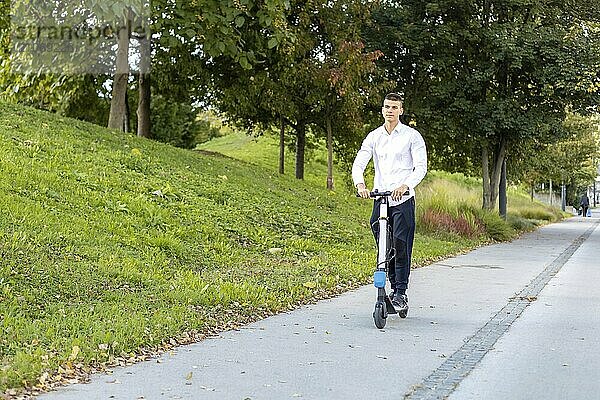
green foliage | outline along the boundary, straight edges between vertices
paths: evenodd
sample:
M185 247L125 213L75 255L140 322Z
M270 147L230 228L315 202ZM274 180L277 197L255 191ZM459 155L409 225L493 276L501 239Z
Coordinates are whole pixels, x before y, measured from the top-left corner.
M531 186L551 179L557 183L564 182L567 186L567 204L575 204L582 190L591 184L597 175L596 167L600 156L600 139L599 135L600 123L597 116L585 116L569 113L561 126L565 137L553 144L531 143L524 143L519 152L509 160L514 180L524 182ZM527 156L532 153L536 156Z
M568 105L577 110L589 111L598 105L597 67L600 57L599 32L595 26L582 20L573 4L557 2L491 1L486 2L466 1L458 3L451 1L426 2L410 0L397 4L382 1L380 9L374 12L375 25L366 34L369 49L380 49L385 52L379 63L388 73L386 77L398 82L398 90L406 94L406 110L416 118L417 127L423 132L431 154L433 167L469 173L482 171L476 166L488 155L492 155L491 176L484 176L484 182L494 180L483 188L491 200L486 206L493 205L499 170L505 153L510 154L528 141L539 143L553 143L563 132L560 128Z
M251 69L254 65L265 61L266 52L292 41L286 26L285 13L289 6L287 0L245 1L241 3L236 0L215 2L210 0L195 2L158 0L151 2L151 11L134 10L138 15L151 13L151 30L154 34L153 47L153 59L151 64L153 93L161 95L170 106L159 103L153 109L165 112L153 118L157 128L154 136L168 142L191 148L198 142L214 136L215 132L202 121L196 121L196 114L190 111L215 92L214 88L209 92L212 78L206 72L213 59L221 59L230 64L234 63L244 70ZM23 74L13 73L10 58L5 56L8 50L10 2L2 2L3 11L0 26L1 59L0 72L0 99L11 101L105 125L108 119L106 99L110 99L110 94L104 92L104 86L112 77L104 75L93 77L75 75L71 76L46 73L33 68ZM52 2L45 6L60 9L67 21L80 18L82 13L110 16L116 12L120 17L124 6L131 7L135 4L119 4L107 9L105 2L92 2L73 13L72 4ZM137 90L130 84L130 102L136 102ZM187 118L174 123L169 119L174 116ZM42 19L56 14L40 13ZM15 7L27 5L22 2L13 2ZM97 83L92 87L88 84L91 78ZM135 107L130 114L135 123ZM114 58L108 57L106 62L114 62ZM34 26L41 21L31 21Z
M170 144L174 146L190 149L196 147L196 145L221 135L220 129L216 126L215 122L205 117L210 114L204 113L199 113L198 109L188 104L170 101L160 96L154 96L151 108L151 117L153 134L152 138L164 143Z
M515 230L509 225L496 213L488 211L489 212L481 212L481 219L485 227L486 231L490 238L499 241L504 241L512 239L516 236Z
M230 68L242 73L268 61L268 55L280 46L286 46L294 39L288 28L286 18L290 6L288 0L244 1L231 0L223 1L203 0L194 2L160 0L152 2L154 20L151 31L158 33L158 39L154 45L154 54L152 66L153 82L158 94L179 101L189 98L190 104L203 101L220 89L212 87L212 82L220 77ZM226 74L225 79L235 79L236 75ZM215 72L211 77L211 71Z
M259 126L265 129L275 126L279 127L282 121L294 131L297 158L296 165L296 176L303 179L304 150L308 140L307 132L311 131L317 136L324 136L328 119L332 124L336 152L344 157L349 158L364 135L363 122L365 109L373 102L379 103L382 89L374 62L380 52L366 52L359 32L362 25L368 18L371 3L352 0L332 2L321 0L311 2L291 1L286 23L294 39L292 44L273 49L263 67L254 71L240 71L238 67L227 62L215 63L214 73L217 78L219 108L242 126Z
M7 57L9 53L9 37L10 15L10 2L6 1L2 1L0 4L0 59L4 64L4 61Z

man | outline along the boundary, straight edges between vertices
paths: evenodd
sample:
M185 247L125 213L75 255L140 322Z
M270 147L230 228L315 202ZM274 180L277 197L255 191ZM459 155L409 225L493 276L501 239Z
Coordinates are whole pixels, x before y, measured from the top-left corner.
M587 214L589 206L589 199L587 195L587 193L584 193L581 198L580 201L580 205L582 209L582 215L583 217L587 217Z
M415 228L415 188L423 179L427 171L427 156L425 142L418 131L401 123L399 119L403 112L402 97L394 92L385 96L382 109L384 124L368 134L355 158L352 169L352 177L360 197L369 198L369 190L365 184L363 174L369 160L373 158L375 172L373 189L380 191L392 191L388 215L389 223L393 238L392 243L395 249L395 257L390 261L389 278L392 289L391 299L394 306L398 311L408 311L408 298L407 293ZM379 233L379 201L375 201L371 218L372 231L377 242ZM402 195L408 191L409 195Z

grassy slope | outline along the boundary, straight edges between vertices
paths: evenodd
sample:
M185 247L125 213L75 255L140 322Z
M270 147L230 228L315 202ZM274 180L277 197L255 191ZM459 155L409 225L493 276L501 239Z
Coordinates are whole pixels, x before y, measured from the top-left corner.
M177 149L159 143L115 133L96 126L29 109L0 103L0 307L0 391L27 386L48 387L47 371L59 382L93 365L116 364L144 349L164 349L170 338L178 338L173 344L194 340L198 336L231 327L368 282L372 272L373 244L366 221L371 207L344 190L328 193L324 188L324 176L308 176L305 182L275 173L276 160L263 150L272 144L248 142L245 147L230 143L247 161ZM447 240L420 235L415 250L415 260L419 264L474 245L477 241L453 237ZM324 171L322 160L308 166L308 170ZM217 141L211 150L219 150Z

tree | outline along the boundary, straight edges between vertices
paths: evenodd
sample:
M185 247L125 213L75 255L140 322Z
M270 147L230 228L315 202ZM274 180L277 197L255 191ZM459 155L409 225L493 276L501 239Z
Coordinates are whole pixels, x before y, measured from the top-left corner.
M374 60L378 53L366 52L360 38L361 18L368 19L369 4L355 0L332 2L314 0L309 2L293 1L287 17L287 23L294 38L294 43L272 49L261 68L248 73L242 70L216 62L215 74L217 78L219 106L232 119L244 126L258 126L267 127L284 125L293 129L295 141L295 177L303 180L307 131L312 130L316 133L329 132L329 144L333 148L334 132L344 133L336 135L336 142L342 142L362 127L360 117L374 85L370 80L374 72ZM356 121L344 121L344 117L357 117Z
M380 56L381 52L364 53L364 45L361 41L353 42L342 41L335 47L335 51L326 58L320 71L315 80L323 92L323 100L320 112L318 125L326 134L326 139L328 154L327 188L332 191L334 187L333 174L333 165L334 139L338 144L338 152L343 157L349 158L354 156L360 140L364 137L365 109L370 99L378 101L385 84L372 79L376 73L375 60ZM349 152L345 150L352 146Z
M137 120L137 136L149 138L151 135L151 118L150 114L151 100L151 85L150 74L151 56L152 58L150 39L148 38L144 38L140 40L140 68L138 80L138 97Z
M48 3L48 7L59 7L62 15L81 19L81 13L86 13L85 21L94 21L95 16L116 20L111 25L121 38L121 48L105 48L104 67L120 65L116 76L100 75L91 76L50 73L39 74L37 70L21 75L13 73L8 62L0 67L0 90L10 99L57 112L68 110L90 117L90 110L74 106L73 101L81 101L80 89L89 95L92 81L96 91L98 123L107 124L104 99L110 99L110 125L118 129L130 123L134 125L136 121L126 118L128 105L137 106L137 130L139 136L149 136L151 132L151 109L167 112L165 107L151 107L151 92L187 110L187 106L195 108L208 104L212 95L212 79L206 66L214 59L220 58L245 70L264 60L265 51L289 40L285 17L287 0L266 0L226 1L204 0L193 2L162 0L152 1L150 10L143 0L123 2L114 5L99 1L86 2L87 9L71 2L58 0ZM137 78L137 86L128 72L130 66L126 55L139 48L139 73L133 73ZM153 34L151 43L135 29L117 29L131 22L138 28L147 28L143 23L150 23L150 30ZM132 18L123 18L123 10L133 13ZM129 101L125 101L128 92L138 93ZM111 86L113 94L103 92L106 85ZM8 28L8 12L2 14ZM157 138L168 136L165 132L156 133ZM194 124L193 120L182 121L182 125ZM187 132L188 128L183 127L177 132ZM156 129L170 125L158 124ZM117 43L107 41L106 46ZM183 137L180 142L189 143ZM190 115L186 110L182 115ZM9 2L2 5L8 8ZM79 118L80 114L71 115Z
M64 76L59 76L50 72L33 67L39 66L34 64L30 53L23 51L17 47L19 43L19 36L13 39L15 24L25 29L26 25L36 26L37 18L23 12L24 3L16 1L1 1L0 9L0 98L6 101L19 101L28 105L53 111L60 111L66 108L66 104L73 95L81 82L79 77L74 79ZM14 21L10 21L12 14Z
M535 150L536 157L519 157L511 158L511 168L519 175L514 175L517 179L528 183L532 188L538 182L550 180L563 183L567 186L567 204L573 204L577 199L577 192L591 184L596 176L596 164L600 156L600 125L597 117L587 117L570 113L562 125L565 133L563 139L555 143L542 145L538 144L531 150L524 152L531 154Z
M595 67L599 59L598 35L564 3L522 0L498 1L479 1L463 0L430 2L406 1L400 6L385 4L377 15L377 28L371 35L370 48L389 48L382 61L382 67L392 74L397 71L399 89L407 94L407 108L416 114L419 125L433 154L444 155L445 162L453 162L453 169L465 162L467 167L479 163L483 181L483 208L492 209L497 199L500 174L505 156L525 142L551 143L559 138L566 107L571 105L576 110L584 110L598 103L597 76Z

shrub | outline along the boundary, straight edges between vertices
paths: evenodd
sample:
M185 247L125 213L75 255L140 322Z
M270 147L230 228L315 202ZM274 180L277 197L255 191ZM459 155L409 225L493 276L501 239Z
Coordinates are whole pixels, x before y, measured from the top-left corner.
M528 219L539 220L543 220L552 222L558 219L554 213L547 209L528 207L530 208L526 208L518 210L518 214L523 218Z
M481 210L480 216L481 220L485 226L486 231L489 237L494 240L501 241L505 241L510 240L516 236L516 233L509 224L505 221L497 214L489 211Z
M526 232L533 231L539 224L533 221L536 220L531 220L512 214L508 214L507 221L514 230Z
M474 218L472 214L462 214L456 217L454 217L447 212L427 208L421 216L419 222L426 232L446 232L455 233L461 236L472 238L480 237L484 232L483 226Z

